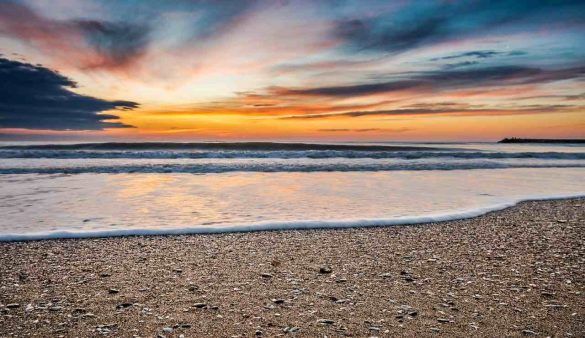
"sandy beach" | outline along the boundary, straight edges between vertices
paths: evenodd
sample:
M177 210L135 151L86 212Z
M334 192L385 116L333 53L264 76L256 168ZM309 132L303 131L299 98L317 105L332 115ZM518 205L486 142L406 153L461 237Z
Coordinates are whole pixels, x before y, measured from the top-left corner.
M200 337L305 336L309 337L430 336L585 336L585 310L583 296L585 281L585 198L554 201L526 202L511 208L472 219L423 225L335 230L286 231L209 235L137 237L0 243L0 336L79 337L83 336Z

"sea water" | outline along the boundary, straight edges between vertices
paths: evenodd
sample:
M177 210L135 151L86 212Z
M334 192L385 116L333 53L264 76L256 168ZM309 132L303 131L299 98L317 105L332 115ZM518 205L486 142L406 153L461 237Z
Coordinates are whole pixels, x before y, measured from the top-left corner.
M0 240L19 240L157 234L215 233L220 232L364 226L386 226L465 218L513 205L522 200L585 196L585 147L578 145L449 144L341 144L215 143L180 144L156 143L112 144L0 145Z

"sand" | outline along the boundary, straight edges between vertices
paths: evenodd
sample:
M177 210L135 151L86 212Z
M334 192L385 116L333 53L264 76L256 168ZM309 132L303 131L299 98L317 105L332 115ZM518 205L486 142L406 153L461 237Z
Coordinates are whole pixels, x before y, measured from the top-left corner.
M285 231L212 235L136 237L74 240L55 240L0 244L0 336L84 337L88 336L197 337L352 336L356 337L385 336L581 336L585 335L585 303L583 299L585 276L585 198L559 201L526 202L509 209L466 220L421 225L337 230Z

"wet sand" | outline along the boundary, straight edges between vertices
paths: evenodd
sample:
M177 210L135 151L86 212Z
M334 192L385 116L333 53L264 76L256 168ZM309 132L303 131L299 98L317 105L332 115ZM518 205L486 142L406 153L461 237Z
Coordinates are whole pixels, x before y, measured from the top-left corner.
M557 201L526 202L512 208L471 219L423 225L335 230L283 231L211 235L136 237L74 240L54 240L0 244L0 336L83 337L87 336L198 337L351 336L355 337L384 336L580 336L585 336L585 198Z

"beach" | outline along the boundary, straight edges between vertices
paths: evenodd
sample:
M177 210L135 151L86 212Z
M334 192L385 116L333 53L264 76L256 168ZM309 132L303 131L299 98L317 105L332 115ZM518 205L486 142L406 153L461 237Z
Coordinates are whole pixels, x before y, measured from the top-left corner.
M99 336L150 337L158 335L167 337L340 336L366 337L371 336L583 336L585 332L584 288L585 284L585 199L523 202L516 206L470 219L418 225L330 230L273 231L208 235L146 236L0 243L0 336L50 336L54 337Z

